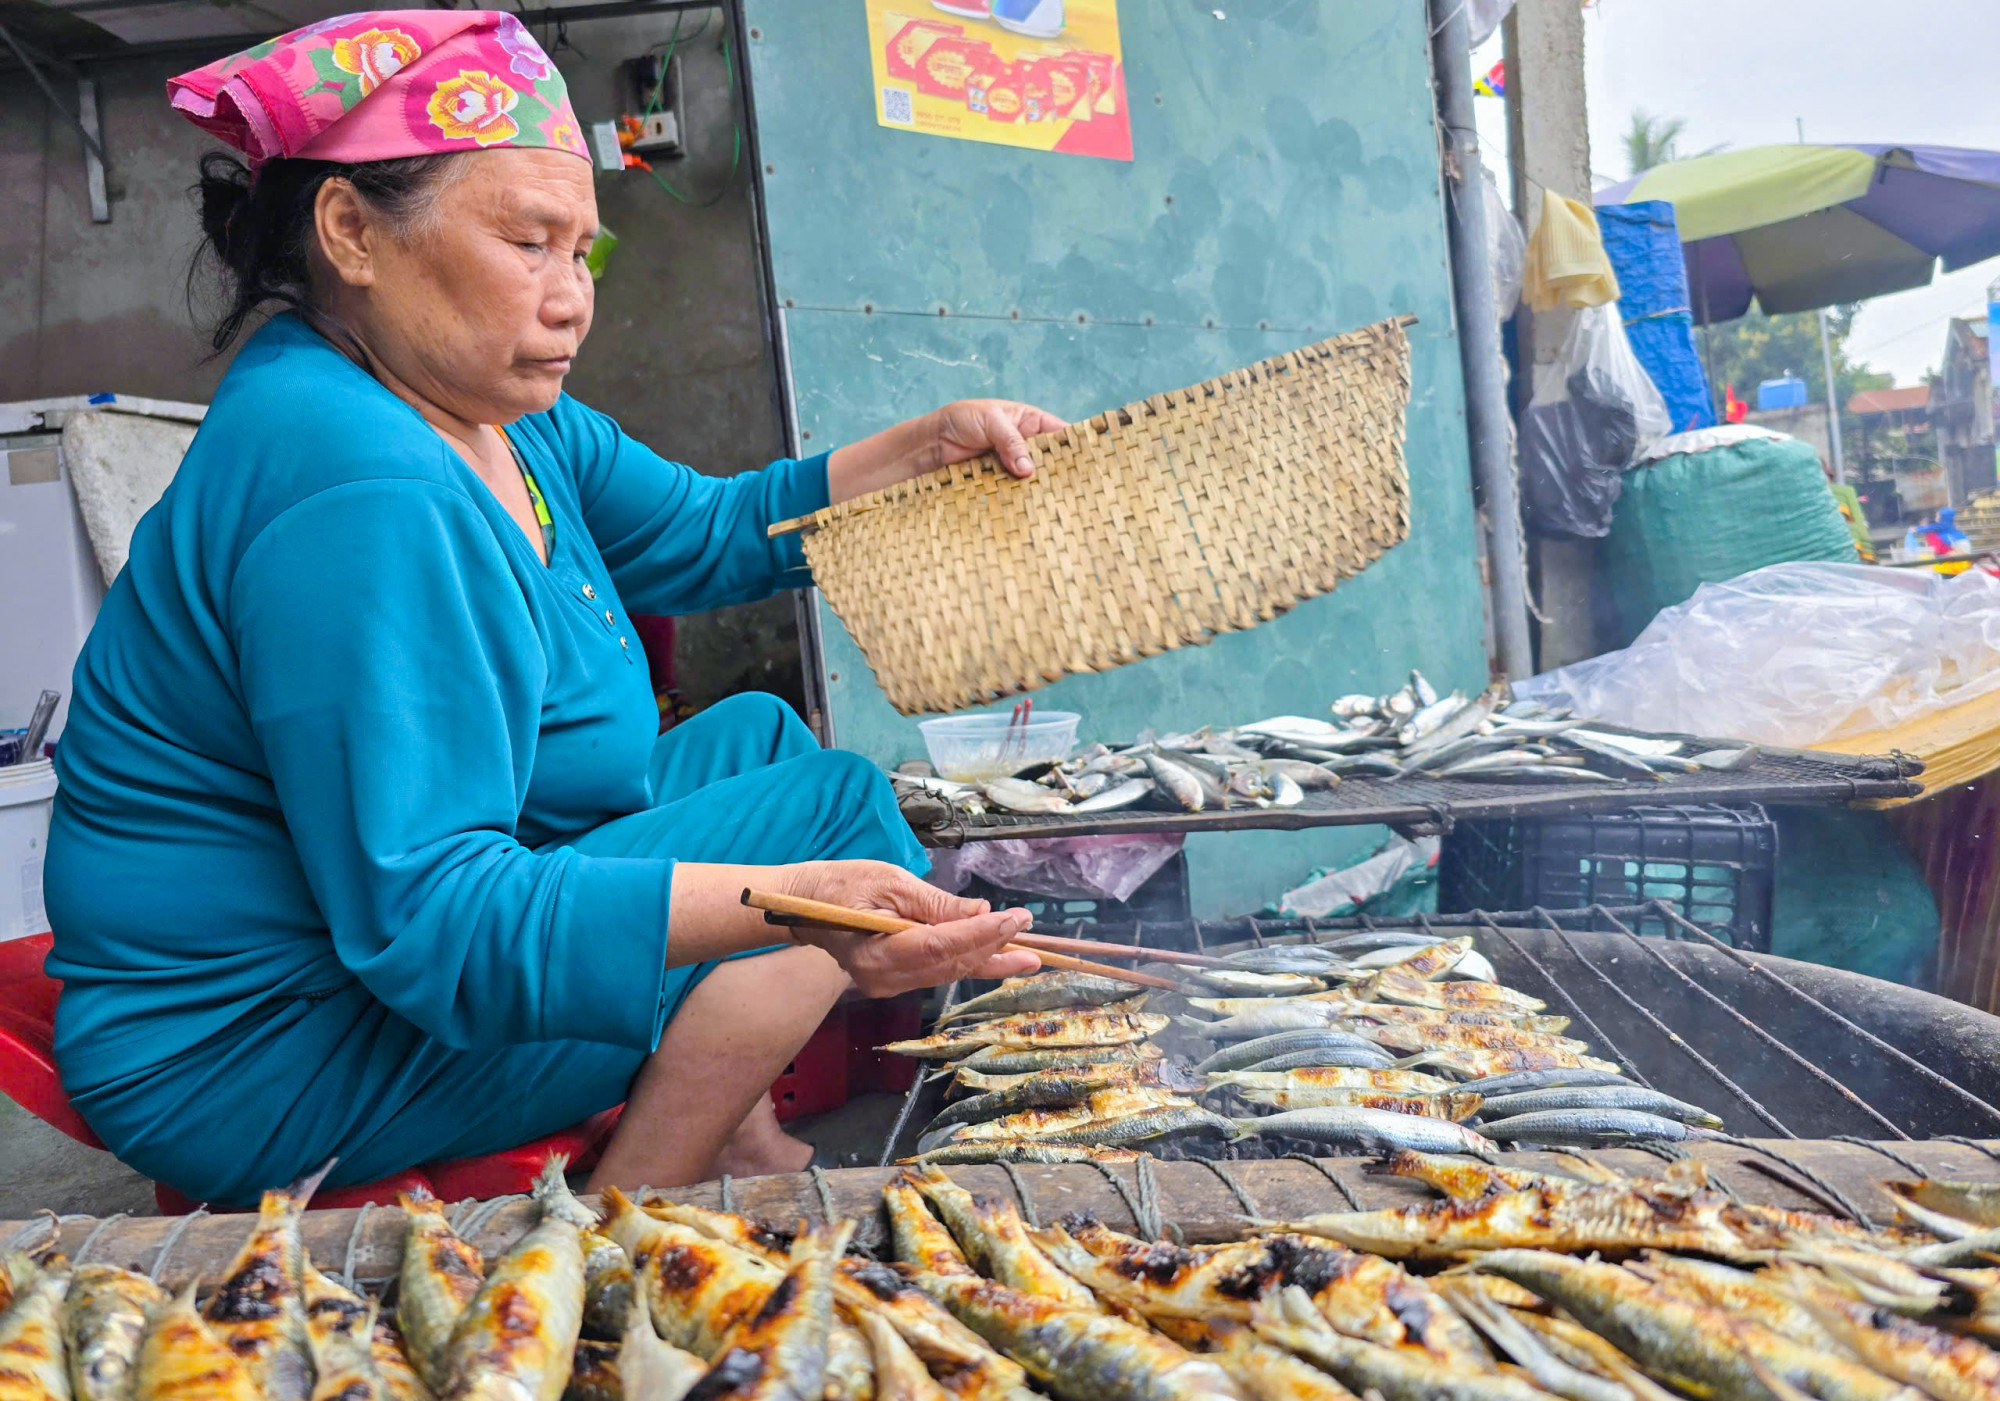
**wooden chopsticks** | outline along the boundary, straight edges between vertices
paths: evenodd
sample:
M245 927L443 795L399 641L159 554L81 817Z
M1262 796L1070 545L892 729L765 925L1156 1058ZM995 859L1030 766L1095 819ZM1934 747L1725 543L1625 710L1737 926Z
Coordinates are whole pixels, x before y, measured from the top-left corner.
M740 898L745 906L763 911L767 923L785 926L812 924L862 933L893 934L917 927L919 922L881 913L746 888ZM1184 992L1183 986L1169 979L1081 959L1043 945L1050 942L1066 945L1087 944L1091 941L1067 940L1053 936L1025 933L1007 946L1033 950L1046 967L1097 975L1137 986Z

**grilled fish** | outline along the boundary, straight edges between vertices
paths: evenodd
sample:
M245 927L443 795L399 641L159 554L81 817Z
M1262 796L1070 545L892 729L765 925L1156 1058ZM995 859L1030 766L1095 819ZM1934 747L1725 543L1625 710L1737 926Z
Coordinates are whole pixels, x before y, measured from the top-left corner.
M1617 1072L1621 1068L1610 1062L1573 1051L1514 1048L1447 1048L1422 1052L1396 1062L1400 1068L1429 1067L1449 1070L1468 1080L1507 1072L1560 1068L1575 1068Z
M915 1185L957 1239L966 1256L978 1268L1010 1287L1077 1309L1097 1311L1096 1296L1041 1253L1014 1209L989 1198L977 1198L936 1167L926 1167L912 1175Z
M1555 1184L1574 1187L1582 1184L1549 1175L1502 1167L1489 1163L1405 1150L1391 1154L1371 1171L1380 1175L1406 1177L1425 1183L1455 1201L1476 1201L1496 1192L1527 1190Z
M1013 1140L979 1140L967 1143L951 1143L898 1161L903 1164L972 1165L1007 1163L1052 1164L1082 1162L1122 1163L1136 1160L1138 1153L1118 1148L1017 1139Z
M1554 1183L1517 1190L1501 1189L1473 1199L1427 1203L1379 1211L1334 1213L1313 1217L1286 1227L1394 1258L1443 1259L1468 1251L1528 1247L1552 1250L1627 1252L1650 1248L1699 1252L1725 1258L1742 1258L1751 1251L1743 1236L1729 1224L1729 1199L1717 1191L1671 1192L1639 1185Z
M1264 1091L1360 1090L1396 1094L1430 1094L1450 1091L1455 1087L1447 1080L1407 1070L1361 1068L1309 1067L1280 1072L1262 1071L1233 1071L1209 1075L1208 1084L1211 1089L1225 1086Z
M1518 1114L1481 1124L1487 1135L1497 1141L1562 1144L1590 1147L1635 1142L1671 1142L1714 1137L1713 1130L1635 1110L1603 1108L1572 1108Z
M431 1393L414 1368L394 1322L372 1310L369 1302L319 1271L308 1258L305 1262L303 1284L309 1347L316 1357L320 1348L330 1345L332 1334L355 1335L372 1319L372 1324L365 1333L374 1370L384 1389L381 1394L395 1401L431 1401Z
M1316 1028L1285 1032L1238 1042L1222 1047L1195 1065L1196 1072L1204 1073L1245 1069L1261 1061L1297 1052L1317 1052L1330 1049L1356 1049L1372 1054L1379 1049L1365 1037L1351 1032Z
M609 1217L602 1229L632 1257L639 1293L646 1302L655 1331L667 1342L705 1358L712 1358L733 1326L762 1304L782 1273L765 1259L725 1243L694 1227L658 1220L638 1209L623 1193L612 1187L604 1195Z
M1571 1038L1501 1025L1467 1025L1455 1023L1435 1023L1424 1025L1402 1024L1376 1024L1369 1027L1367 1035L1385 1048L1406 1055L1419 1053L1431 1049L1451 1050L1514 1049L1582 1054L1590 1050L1589 1043Z
M1509 1009L1520 1012L1539 1013L1546 1011L1546 1003L1502 985L1477 981L1429 982L1410 977L1395 968L1377 975L1361 987L1368 995L1367 999L1444 1010L1488 1011Z
M1845 1350L1817 1321L1809 1310L1774 1284L1775 1277L1765 1273L1752 1273L1723 1264L1650 1250L1626 1267L1644 1279L1676 1289L1708 1305L1757 1321L1792 1339L1837 1355Z
M1633 1110L1707 1128L1722 1129L1723 1120L1705 1109L1642 1086L1621 1084L1606 1086L1562 1086L1486 1098L1480 1117L1490 1121L1517 1115L1559 1110L1593 1109ZM1480 1082L1470 1082L1461 1088L1470 1088Z
M969 1274L919 1277L918 1282L976 1332L1024 1366L1030 1375L1066 1401L1247 1401L1242 1392L1214 1360L1193 1355L1159 1334L1109 1314L1075 1309Z
M309 1335L309 1351L315 1374L313 1401L387 1401L390 1392L373 1359L372 1338L380 1307L372 1303L367 1305L359 1328L329 1328Z
M1088 1093L1082 1103L1067 1108L1026 1110L980 1123L958 1125L952 1132L951 1142L957 1143L991 1139L1037 1139L1056 1136L1094 1123L1150 1109L1182 1105L1184 1101L1172 1093L1139 1086L1105 1088Z
M562 1401L624 1401L623 1382L619 1368L621 1346L617 1343L581 1336L574 1353ZM704 1362L696 1373L697 1378L708 1369Z
M840 1261L835 1280L836 1299L861 1320L872 1315L887 1321L959 1401L1030 1401L1025 1372L1012 1360L1003 1357L894 1267L849 1256Z
M1631 1085L1635 1083L1620 1073L1572 1067L1502 1073L1466 1082L1464 1088L1477 1092L1489 1099L1507 1095L1557 1087L1597 1087Z
M1281 1348L1265 1343L1244 1325L1228 1319L1210 1319L1204 1331L1211 1354L1254 1401L1353 1401L1352 1394L1326 1373Z
M587 1338L579 1340L570 1388L565 1393L565 1401L679 1401L708 1370L706 1361L662 1341L654 1331L645 1306L635 1293L628 1297L628 1320L616 1344ZM580 1380L589 1394L578 1396ZM589 1371L587 1382L583 1376L588 1361Z
M1920 1225L1946 1239L1956 1239L1972 1233L1975 1229L2000 1227L2000 1185L1929 1179L1921 1182L1893 1181L1882 1184L1885 1191L1896 1197L1907 1214Z
M262 1401L248 1359L238 1354L202 1320L193 1303L198 1282L152 1313L140 1351L133 1391L134 1401Z
M1105 1298L1154 1320L1227 1318L1248 1322L1253 1302L1291 1285L1303 1288L1320 1314L1340 1332L1387 1346L1415 1348L1444 1360L1483 1365L1492 1360L1471 1330L1427 1283L1382 1258L1345 1250L1305 1236L1275 1233L1240 1243L1194 1248L1139 1241L1086 1218L1073 1217L1033 1236L1052 1257Z
M261 1198L256 1226L230 1265L224 1279L203 1312L216 1336L244 1361L266 1401L306 1401L314 1389L303 1296L304 1247L300 1233L300 1215L325 1168L285 1188L266 1191Z
M1079 1105L1095 1092L1112 1088L1138 1088L1138 1080L1134 1066L1129 1065L1073 1071L1057 1071L1034 1074L1009 1087L959 1100L947 1106L923 1128L919 1136L928 1136L946 1128L995 1120L1025 1110Z
M1279 1110L1332 1108L1352 1106L1406 1115L1463 1123L1480 1111L1481 1098L1473 1094L1399 1095L1375 1091L1347 1089L1267 1090L1247 1089L1234 1092L1251 1105Z
M1491 1153L1498 1150L1490 1140L1457 1123L1356 1106L1296 1109L1265 1116L1232 1120L1243 1132L1301 1138L1328 1145L1377 1151L1407 1148L1433 1152Z
M1164 1053L1157 1047L1145 1042L1118 1045L1015 1049L997 1046L985 1047L956 1062L945 1072L973 1070L992 1075L1020 1074L1112 1063L1134 1063L1160 1059Z
M940 1028L956 1022L994 1016L1046 1012L1064 1008L1098 1006L1132 997L1136 985L1096 975L1062 970L1008 978L996 989L953 1006L938 1017L933 1026Z
M1125 1148L1189 1133L1210 1132L1231 1140L1244 1136L1232 1120L1185 1102L1174 1100L1168 1104L1089 1122L1041 1135L1041 1140L1049 1143L1086 1145L1106 1149ZM1094 1155L1100 1161L1108 1160L1101 1155Z
M858 1322L871 1347L877 1397L882 1401L949 1401L949 1394L933 1379L925 1366L886 1317L873 1312L859 1314Z
M442 1382L442 1355L458 1320L485 1280L484 1261L476 1247L457 1236L446 1220L442 1206L428 1190L420 1188L416 1192L400 1195L398 1200L405 1216L404 1244L398 1284L397 1321L418 1374L434 1391Z
M582 1232L596 1226L596 1216L572 1196L563 1177L567 1157L552 1154L531 1189L541 1213L539 1221L502 1257L456 1322L442 1355L440 1397L447 1401L556 1401L562 1395L581 1328L584 1274Z
M1358 1395L1373 1390L1388 1401L1546 1401L1546 1395L1525 1381L1490 1367L1447 1362L1406 1349L1390 1347L1343 1335L1325 1322L1303 1290L1292 1286L1252 1308L1252 1324L1260 1336L1303 1357L1327 1371Z
M1348 1020L1362 1022L1381 1022L1422 1025L1439 1024L1509 1026L1525 1031L1561 1034L1572 1024L1569 1017L1534 1013L1504 1008L1478 1010L1430 1008L1383 1002L1356 1003L1350 1010Z
M1194 981L1215 992L1234 997L1279 998L1325 990L1326 984L1322 977L1310 973L1279 971L1256 971L1238 968L1198 968L1188 969L1188 974Z
M1856 1364L1786 1338L1755 1321L1700 1302L1680 1290L1652 1282L1618 1266L1578 1260L1551 1252L1507 1249L1480 1255L1475 1267L1512 1279L1557 1305L1661 1379L1735 1401L1785 1401L1783 1394L1764 1379L1768 1376L1827 1401L1903 1401L1899 1384Z
M890 1221L892 1240L897 1259L930 1281L959 1276L978 1278L953 1236L926 1205L916 1177L906 1169L884 1187L884 1209ZM925 1287L933 1298L940 1297L935 1288Z
M760 1306L737 1326L706 1373L686 1395L693 1401L820 1401L828 1368L828 1339L833 1322L832 1283L835 1266L853 1232L853 1222L802 1232L793 1243L788 1268Z
M1301 1068L1344 1068L1391 1069L1395 1063L1395 1057L1389 1052L1378 1047L1369 1048L1353 1047L1332 1047L1315 1051L1302 1050L1274 1056L1250 1064L1244 1068L1248 1070L1273 1072Z
M110 1264L86 1264L75 1269L60 1307L61 1331L74 1401L129 1401L148 1312L169 1301L164 1290L141 1274Z
M593 1229L584 1234L584 1307L581 1324L583 1336L604 1341L621 1342L627 1332L633 1303L637 1296L637 1285L630 1258L615 1241Z
M1983 1345L1859 1301L1817 1272L1797 1265L1781 1265L1766 1273L1830 1336L1875 1372L1919 1388L1939 1401L1993 1401L2000 1396L2000 1355Z
M1441 1285L1452 1304L1484 1335L1522 1366L1537 1384L1568 1401L1634 1401L1628 1388L1594 1370L1580 1367L1563 1358L1507 1311L1488 1297L1483 1282L1511 1285L1495 1276L1474 1276L1450 1278Z
M1348 1003L1324 1000L1320 995L1288 999L1189 999L1189 1004L1205 1010L1218 1010L1218 1020L1209 1020L1185 1016L1178 1018L1179 1023L1202 1037L1218 1041L1269 1038L1281 1032L1334 1029ZM1240 1004L1236 1011L1224 1013L1217 1009L1228 1004Z
M878 1049L907 1056L952 1058L990 1044L1020 1050L1116 1045L1142 1041L1165 1029L1170 1019L1158 1014L1090 1010L1056 1013L1028 1013L995 1019L920 1039L897 1042Z
M1366 1005L1365 1000L1348 988L1286 996L1248 995L1190 996L1185 999L1190 1007L1218 1018L1230 1019L1286 1010L1327 1019L1345 1014L1326 1009L1348 1008ZM1321 1020L1313 1025L1326 1026L1326 1020Z
M1463 936L1404 951L1385 950L1373 957L1387 960L1379 964L1380 971L1424 981L1437 979L1452 971L1471 950L1474 940L1469 936ZM1357 961L1357 966L1369 966L1367 955Z
M5 1258L13 1293L7 1312L0 1316L0 1401L71 1401L71 1380L64 1363L64 1296L71 1283L71 1270L58 1255L39 1265L24 1253L14 1252Z

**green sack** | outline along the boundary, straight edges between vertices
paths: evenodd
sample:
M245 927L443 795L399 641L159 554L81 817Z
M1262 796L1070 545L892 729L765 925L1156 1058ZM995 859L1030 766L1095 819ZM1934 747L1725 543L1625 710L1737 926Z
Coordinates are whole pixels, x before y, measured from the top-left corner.
M1793 438L1755 438L1704 452L1677 454L1627 472L1609 531L1599 547L1600 586L1614 605L1618 632L1613 647L1628 646L1660 610L1687 601L1701 583L1725 581L1765 565L1800 560L1857 563L1856 546L1811 446Z
M1771 953L1927 989L1934 983L1939 931L1937 904L1917 865L1881 812L1837 809L1772 808L1779 837L1773 896Z

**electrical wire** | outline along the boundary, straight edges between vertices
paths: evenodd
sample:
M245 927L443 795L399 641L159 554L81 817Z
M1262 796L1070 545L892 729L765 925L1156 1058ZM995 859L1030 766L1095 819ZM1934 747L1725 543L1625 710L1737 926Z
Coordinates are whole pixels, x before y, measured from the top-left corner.
M736 84L729 37L726 31L722 38L722 54L727 74L733 136L731 164L727 175L712 195L698 200L685 195L656 171L649 168L647 172L662 189L676 201L694 208L709 208L720 202L733 186L741 164L742 128L736 114ZM679 44L692 43L707 31L709 12L703 12L701 27L683 39L680 33L683 12L676 12L674 30L663 44L651 47L666 49L661 59L656 82L641 117L660 112L664 98L669 67Z

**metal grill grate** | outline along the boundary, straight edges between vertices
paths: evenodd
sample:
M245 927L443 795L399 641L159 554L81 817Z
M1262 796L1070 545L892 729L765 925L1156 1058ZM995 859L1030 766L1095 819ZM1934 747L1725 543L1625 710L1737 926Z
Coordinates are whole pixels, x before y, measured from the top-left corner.
M1663 901L1640 905L1394 918L1190 921L1185 925L1077 926L1093 938L1153 947L1188 947L1219 951L1246 944L1319 941L1357 930L1411 928L1446 936L1469 930L1504 982L1569 1015L1597 1053L1628 1068L1633 1078L1721 1114L1731 1132L1792 1139L1855 1136L1893 1140L1959 1135L2000 1136L2000 1019L1918 991L1853 974L1735 949ZM1263 1141L1227 1147L1185 1142L1162 1156L1274 1157L1299 1146ZM941 1082L917 1082L900 1123L914 1118L920 1095L942 1096ZM1642 920L1669 930L1668 937L1642 937L1635 927ZM892 1138L881 1161L892 1160L898 1143Z
M1190 813L1129 810L1081 815L1027 816L993 812L917 833L927 845L952 846L971 841L1114 833L1306 828L1339 825L1384 824L1408 831L1447 832L1459 820L1629 809L1634 803L1744 805L1754 803L1824 806L1915 795L1922 789L1913 779L1923 765L1906 757L1861 757L1767 749L1742 770L1667 775L1659 783L1505 783L1421 776L1390 779L1355 778L1309 794L1295 807ZM1727 747L1714 741L1685 738L1695 752Z

